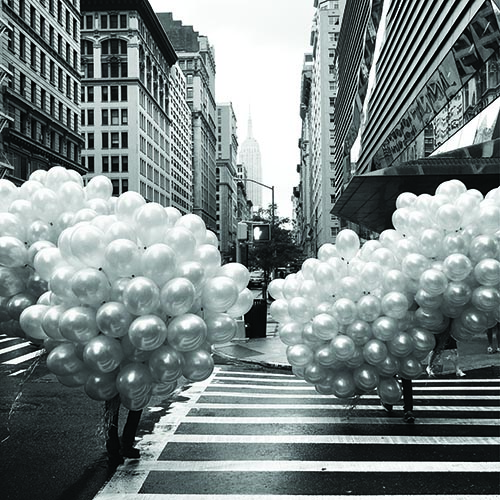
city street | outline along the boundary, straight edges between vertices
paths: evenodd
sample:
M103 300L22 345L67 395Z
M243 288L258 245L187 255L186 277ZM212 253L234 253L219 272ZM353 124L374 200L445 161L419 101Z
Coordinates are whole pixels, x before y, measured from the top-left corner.
M228 364L219 359L214 374L204 382L186 385L169 401L155 400L144 414L140 426L138 446L142 454L141 460L127 460L111 479L99 429L103 404L90 400L81 390L65 388L45 369L43 357L34 368L32 359L14 366L10 350L11 365L1 358L1 459L2 498L13 500L39 499L44 500L91 500L173 498L237 498L243 494L247 498L290 498L334 498L346 495L422 498L426 495L439 495L443 498L498 498L500 386L497 367L469 371L466 378L421 379L415 382L415 424L404 424L400 406L390 415L382 409L377 396L364 396L348 408L345 402L330 396L320 396L312 387L297 379L287 371L246 364ZM33 372L22 372L23 366Z

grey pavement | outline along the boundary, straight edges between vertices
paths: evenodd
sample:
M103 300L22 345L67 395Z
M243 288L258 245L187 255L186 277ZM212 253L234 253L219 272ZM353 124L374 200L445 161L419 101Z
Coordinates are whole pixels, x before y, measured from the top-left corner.
M246 337L247 332L241 329L238 336L230 342L215 346L214 353L225 359L275 368L292 370L286 356L286 346L279 337L278 324L268 313L267 318L265 336L253 338ZM500 352L487 353L488 345L486 335L478 337L474 337L468 342L458 342L459 363L460 367L465 373L469 370L492 367L500 367ZM454 367L450 360L444 360L442 375L454 373Z

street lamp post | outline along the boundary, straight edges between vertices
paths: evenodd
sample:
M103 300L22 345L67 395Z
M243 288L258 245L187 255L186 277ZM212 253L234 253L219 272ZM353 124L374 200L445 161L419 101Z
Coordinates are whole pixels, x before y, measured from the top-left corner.
M274 186L269 186L258 181L252 179L246 178L242 178L241 181L250 182L252 182L266 188L271 190L272 201L271 202L271 228L273 228L275 220L275 216L274 191Z

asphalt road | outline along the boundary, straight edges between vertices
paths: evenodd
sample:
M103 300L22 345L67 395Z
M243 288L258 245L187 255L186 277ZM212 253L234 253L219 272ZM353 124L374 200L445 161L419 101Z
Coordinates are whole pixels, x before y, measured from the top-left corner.
M43 360L31 366L32 371L19 376L11 376L13 369L0 364L0 479L2 500L92 500L114 471L109 468L102 431L103 403L93 401L79 389L64 388L47 370ZM152 432L155 423L168 412L171 402L167 400L153 401L153 410L144 413L140 424L139 437ZM468 374L468 378L473 376L498 377L498 369L493 374L492 369ZM297 488L302 484L298 475L289 481L298 481ZM259 367L259 371L269 371ZM281 480L288 476L285 472ZM254 369L245 367L249 372ZM249 484L250 492L254 489Z

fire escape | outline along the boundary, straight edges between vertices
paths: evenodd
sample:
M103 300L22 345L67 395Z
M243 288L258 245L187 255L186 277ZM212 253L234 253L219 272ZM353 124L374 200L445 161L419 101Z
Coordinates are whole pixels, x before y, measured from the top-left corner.
M0 140L0 179L5 177L9 173L13 172L13 167L9 161L4 151ZM3 65L3 57L0 51L0 94L3 93L4 86L9 82L12 75L11 71ZM14 122L13 118L4 112L3 105L3 97L0 95L0 136L5 128ZM8 25L3 18L1 8L0 11L0 38L10 30Z

